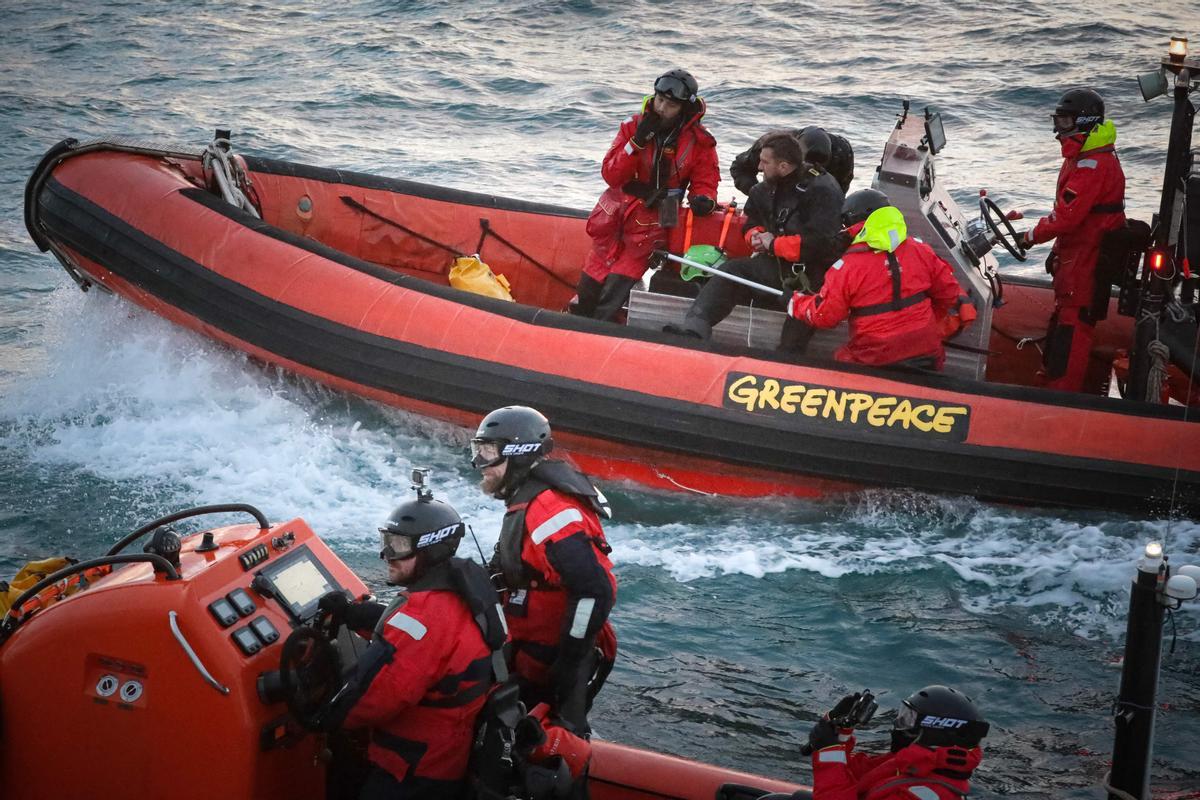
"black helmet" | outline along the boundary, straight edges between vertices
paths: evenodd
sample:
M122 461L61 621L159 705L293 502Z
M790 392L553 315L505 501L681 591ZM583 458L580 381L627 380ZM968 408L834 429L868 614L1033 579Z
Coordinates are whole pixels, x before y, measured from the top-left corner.
M951 688L939 685L931 685L919 690L904 700L892 732L892 752L914 743L930 748L947 747L975 748L988 733L989 726L969 697Z
M455 554L466 528L459 514L448 504L431 498L427 493L420 493L416 499L405 502L395 508L379 531L382 543L381 558L388 560L417 557L417 575L422 574L430 567L446 560Z
M693 103L697 101L698 85L696 80L688 71L681 69L674 69L659 77L654 84L654 91L668 96L675 100L686 103Z
M812 164L827 165L832 157L832 143L828 134L821 127L809 126L801 130L798 139L801 149L802 159Z
M881 191L874 189L864 189L853 193L845 198L842 210L841 221L844 228L848 228L853 225L864 221L875 211L891 204L889 198Z
M537 410L524 406L507 406L493 411L483 418L471 443L472 465L479 470L508 461L508 466L496 496L505 497L525 480L533 466L553 449L553 439L548 419Z
M1054 132L1060 136L1069 136L1089 132L1104 121L1105 115L1104 101L1098 93L1088 88L1076 88L1065 92L1059 100L1052 117Z

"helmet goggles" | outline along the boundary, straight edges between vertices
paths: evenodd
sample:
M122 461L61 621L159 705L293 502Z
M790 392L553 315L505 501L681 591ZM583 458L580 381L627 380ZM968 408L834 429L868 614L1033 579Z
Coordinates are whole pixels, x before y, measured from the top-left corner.
M898 713L894 723L894 729L898 731L915 732L920 715L915 708L907 703L903 703Z
M695 101L695 95L690 91L688 86L681 78L668 74L657 79L654 85L655 92L669 99L679 102Z
M499 465L506 459L501 453L501 443L495 440L475 438L471 440L471 465L477 470Z
M388 561L408 559L416 555L416 539L407 535L397 534L386 528L379 528L382 548L380 552L380 558Z

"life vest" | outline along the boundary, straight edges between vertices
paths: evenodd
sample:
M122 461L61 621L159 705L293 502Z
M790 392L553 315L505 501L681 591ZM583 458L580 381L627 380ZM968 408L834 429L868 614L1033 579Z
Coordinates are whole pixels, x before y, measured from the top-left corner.
M6 615L20 596L48 576L77 562L69 557L53 557L26 563L10 581L0 581L0 617ZM87 587L90 581L111 573L111 566L100 566L71 575L47 587L26 601L18 611L28 614L46 607Z
M439 797L457 790L458 784L469 777L469 758L475 739L472 732L496 687L509 678L504 656L506 625L496 592L485 568L464 559L452 558L430 570L387 606L375 626L372 644L361 657L350 680L336 694L322 717L322 729L350 726L371 728L368 758L415 792L419 786ZM392 708L397 676L383 672L402 668L433 671L423 674L424 693ZM433 650L403 650L411 636L413 648L426 644L426 637L435 637L440 644ZM469 634L469 618L479 630L483 647ZM420 662L410 661L418 653Z
M502 525L494 563L503 574L506 588L512 591L540 587L544 582L544 576L521 559L525 529L525 512L530 502L544 491L552 489L583 499L600 516L611 519L611 510L605 497L585 476L562 461L542 461L533 467L529 476L508 499L508 507ZM593 537L592 541L602 553L607 554L612 551L604 537Z

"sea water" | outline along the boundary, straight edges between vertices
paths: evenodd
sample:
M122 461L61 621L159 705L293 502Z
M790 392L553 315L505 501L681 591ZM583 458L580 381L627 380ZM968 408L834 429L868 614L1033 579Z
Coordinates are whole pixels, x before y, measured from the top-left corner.
M263 366L99 291L81 294L52 258L38 252L23 229L22 189L40 155L59 139L125 134L201 147L217 127L230 127L242 152L588 209L602 189L598 165L617 128L663 71L683 65L698 77L723 168L769 126L819 124L848 137L856 149L856 188L866 188L903 99L942 108L948 140L938 173L971 216L980 187L1006 207L1047 214L1059 159L1048 116L1060 92L1088 84L1105 95L1129 182L1129 212L1146 220L1156 210L1171 104L1141 102L1133 76L1155 67L1172 33L1200 39L1196 4L1038 2L969 5L931 0L906 3L653 3L627 2L438 3L110 3L6 6L0 44L0 552L0 579L30 559L55 554L93 556L145 520L194 504L249 501L275 520L304 517L374 587L382 590L374 530L390 508L408 496L408 469L427 465L435 491L468 518L485 553L494 545L503 508L479 492L467 461L467 432L364 401ZM802 782L811 774L797 751L814 719L846 692L870 687L882 709L862 746L882 747L898 701L922 684L947 683L971 694L993 725L976 783L983 795L1091 797L1108 767L1128 587L1144 542L1160 539L1177 562L1200 562L1200 525L1096 512L1011 508L960 497L874 489L822 501L744 500L657 493L615 483L604 486L617 515L607 526L621 590L613 617L621 642L621 658L592 715L599 736ZM1200 788L1199 605L1172 616L1160 692L1154 779L1168 792ZM1041 265L1003 258L1005 273L1036 274ZM738 196L726 176L719 199Z

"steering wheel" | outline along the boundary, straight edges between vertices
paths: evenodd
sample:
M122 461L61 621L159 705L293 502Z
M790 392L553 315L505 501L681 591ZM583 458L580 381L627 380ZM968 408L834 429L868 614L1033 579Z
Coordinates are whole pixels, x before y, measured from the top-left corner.
M1020 237L1008 218L991 198L981 195L980 202L981 216L998 241L1013 257L1022 262L1026 261L1027 257ZM1004 229L1003 231L1000 226L1002 222Z
M286 704L298 722L308 730L320 730L324 710L342 684L339 655L329 637L311 627L303 626L293 631L283 645L279 670L280 683Z

